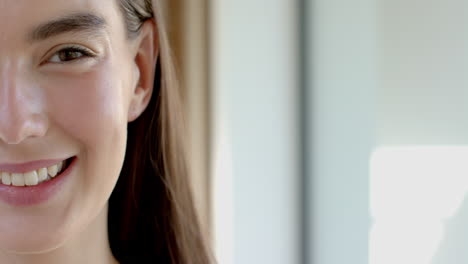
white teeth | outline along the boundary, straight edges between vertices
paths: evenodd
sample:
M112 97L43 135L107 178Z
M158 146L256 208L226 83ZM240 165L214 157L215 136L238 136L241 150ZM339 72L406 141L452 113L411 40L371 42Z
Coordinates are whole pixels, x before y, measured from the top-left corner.
M58 171L58 166L56 165L52 165L54 166L51 166L47 168L48 172L48 173L51 177L55 177L57 175Z
M47 180L48 175L47 168L42 168L37 171L38 176L38 180L41 182Z
M41 168L37 170L25 173L16 173L0 172L0 180L3 185L24 186L33 186L37 185L42 182L49 180L52 178L57 176L64 168L65 164L64 160L55 165L45 168Z
M64 162L62 161L57 165L58 169L58 173L59 172L62 170Z
M38 176L36 171L32 171L24 174L25 185L29 186L33 186L38 184L39 182Z
M25 179L22 173L13 173L11 176L11 181L13 186L24 186L25 184Z
M2 183L2 184L7 185L11 185L11 175L9 173L3 172L1 173Z

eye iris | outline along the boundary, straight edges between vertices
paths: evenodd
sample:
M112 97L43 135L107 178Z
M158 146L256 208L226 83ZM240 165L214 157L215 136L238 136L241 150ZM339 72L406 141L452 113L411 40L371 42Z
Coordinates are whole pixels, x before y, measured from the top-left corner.
M60 60L63 61L70 61L76 59L77 59L83 56L83 55L80 51L72 50L71 49L69 50L60 51L59 56Z

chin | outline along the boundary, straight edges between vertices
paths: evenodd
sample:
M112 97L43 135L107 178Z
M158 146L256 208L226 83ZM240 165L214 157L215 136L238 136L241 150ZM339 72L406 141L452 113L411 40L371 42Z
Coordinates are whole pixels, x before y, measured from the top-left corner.
M15 229L1 232L0 241L0 249L3 251L14 254L37 254L50 252L62 246L70 238L65 234L70 233L56 229L49 231L36 229L31 231L25 231L26 229L19 230Z

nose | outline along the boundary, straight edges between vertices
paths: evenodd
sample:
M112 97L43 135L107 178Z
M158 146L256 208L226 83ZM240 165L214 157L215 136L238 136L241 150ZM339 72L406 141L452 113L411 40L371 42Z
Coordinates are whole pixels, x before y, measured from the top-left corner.
M15 67L10 64L0 62L0 143L3 142L7 144L19 144L27 139L41 137L46 134L48 127L48 122L45 114L43 101L41 98L40 89L38 89L28 74L21 73L19 67Z

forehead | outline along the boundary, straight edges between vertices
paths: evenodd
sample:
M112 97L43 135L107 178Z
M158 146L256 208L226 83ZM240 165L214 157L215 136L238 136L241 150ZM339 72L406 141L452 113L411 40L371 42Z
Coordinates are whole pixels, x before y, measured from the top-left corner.
M0 0L0 38L3 40L9 40L21 37L22 38L32 29L37 26L62 17L78 13L90 13L103 18L110 27L121 22L121 17L120 10L118 6L118 0Z

